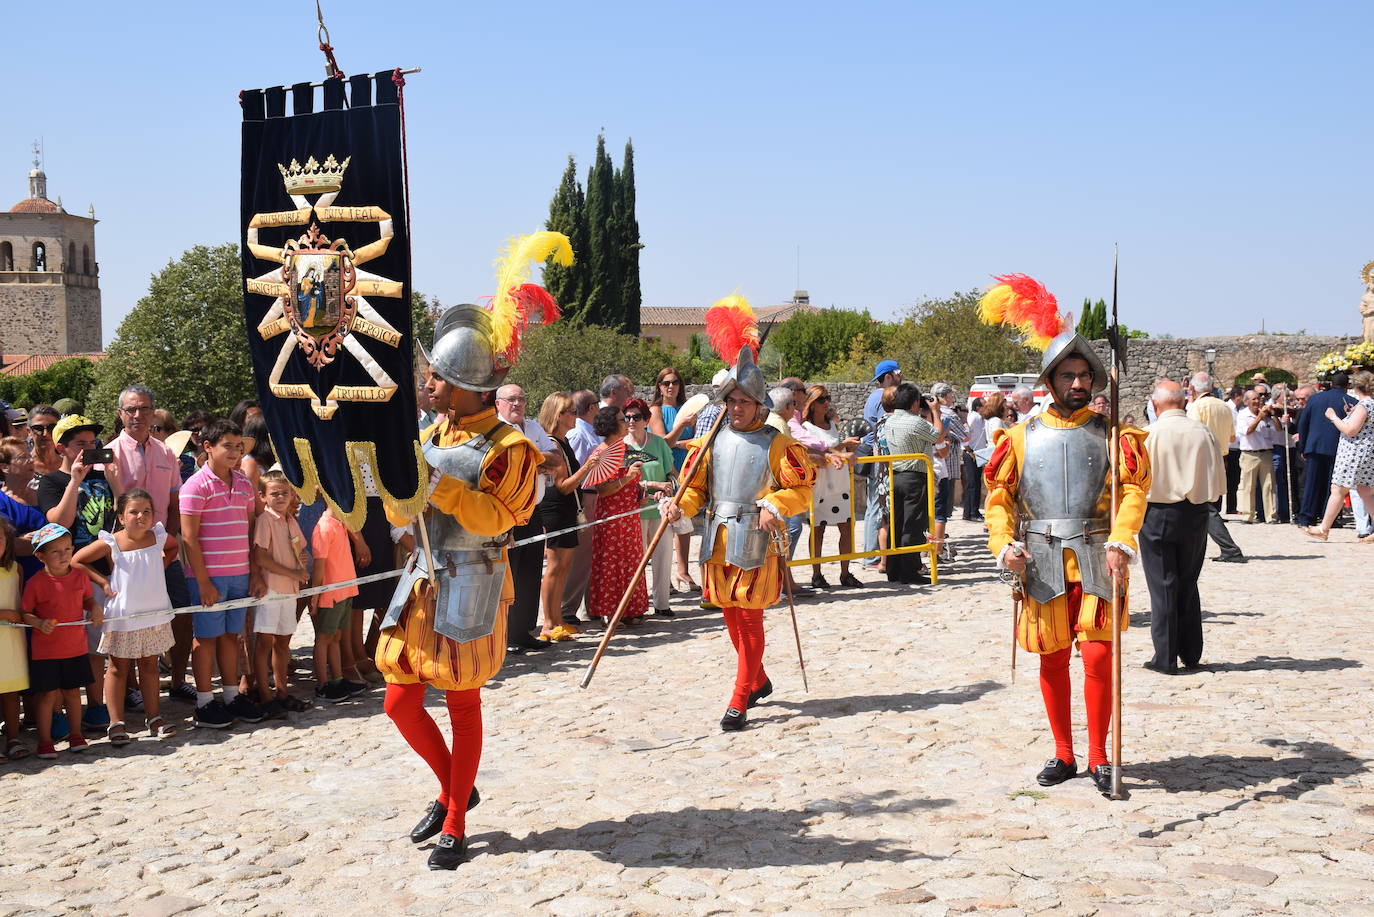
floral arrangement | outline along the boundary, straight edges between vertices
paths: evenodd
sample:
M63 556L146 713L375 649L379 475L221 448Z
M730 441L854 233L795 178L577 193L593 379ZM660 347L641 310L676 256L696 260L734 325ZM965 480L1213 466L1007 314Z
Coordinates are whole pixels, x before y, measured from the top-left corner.
M1333 352L1324 356L1315 364L1314 371L1317 379L1322 382L1331 382L1333 376L1339 372L1349 372L1352 365L1351 361L1347 355Z
M1344 356L1351 369L1357 369L1361 368L1374 370L1374 343L1368 342L1362 342L1348 346Z

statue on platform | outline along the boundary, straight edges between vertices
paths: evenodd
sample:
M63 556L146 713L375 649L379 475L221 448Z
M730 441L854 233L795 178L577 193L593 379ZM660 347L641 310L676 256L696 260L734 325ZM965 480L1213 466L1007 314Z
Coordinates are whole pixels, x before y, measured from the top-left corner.
M1359 305L1363 323L1363 340L1370 343L1374 343L1374 261L1365 265L1361 272L1361 278L1366 286L1366 292L1362 297Z

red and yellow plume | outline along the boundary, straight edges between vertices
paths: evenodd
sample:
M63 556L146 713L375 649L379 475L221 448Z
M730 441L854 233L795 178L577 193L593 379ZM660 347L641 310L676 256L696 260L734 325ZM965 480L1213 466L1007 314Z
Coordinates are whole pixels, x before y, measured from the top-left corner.
M754 311L747 300L742 296L735 294L720 299L707 310L705 316L706 331L713 349L727 366L734 366L742 347L748 346L757 361L759 342L759 332Z
M979 300L979 318L989 325L1003 324L1015 326L1020 330L1028 346L1044 351L1052 340L1064 330L1064 321L1059 313L1056 298L1039 282L1024 274L1010 274L992 277L997 282Z
M570 266L575 258L569 239L563 234L550 231L541 231L512 239L496 262L497 274L497 291L488 307L493 320L493 345L498 361L507 366L513 365L518 358L524 331L529 327L551 323L559 317L558 305L547 291L537 284L528 282L534 262L543 262L551 258L559 265Z

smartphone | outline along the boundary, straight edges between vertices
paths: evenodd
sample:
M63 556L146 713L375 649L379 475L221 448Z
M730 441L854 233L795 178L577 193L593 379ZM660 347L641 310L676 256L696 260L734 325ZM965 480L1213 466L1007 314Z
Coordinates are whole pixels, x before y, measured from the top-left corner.
M83 463L87 466L92 466L98 464L104 464L112 462L114 457L112 449L106 448L99 449L87 449L83 451L82 456Z

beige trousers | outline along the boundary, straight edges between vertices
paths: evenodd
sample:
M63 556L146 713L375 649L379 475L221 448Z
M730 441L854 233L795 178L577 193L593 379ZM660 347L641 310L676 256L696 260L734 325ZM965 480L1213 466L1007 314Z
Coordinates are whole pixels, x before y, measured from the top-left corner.
M1240 455L1240 477L1237 501L1237 511L1246 522L1254 521L1254 499L1255 485L1259 485L1266 519L1271 521L1276 519L1276 502L1275 479L1271 453L1267 451L1252 453L1243 451Z

